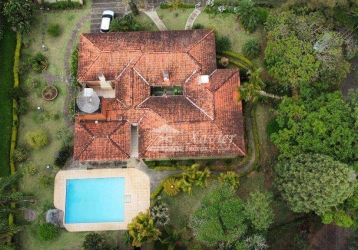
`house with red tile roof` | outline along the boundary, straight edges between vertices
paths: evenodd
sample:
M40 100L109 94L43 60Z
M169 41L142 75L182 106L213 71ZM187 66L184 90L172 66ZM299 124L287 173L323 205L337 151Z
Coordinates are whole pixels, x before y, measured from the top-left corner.
M216 69L215 35L213 30L188 30L182 31L136 32L97 34L80 34L78 60L78 80L84 87L76 99L75 137L74 161L116 161L132 158L157 159L222 157L227 156L242 156L246 154L242 105L237 99L235 88L240 84L238 69Z

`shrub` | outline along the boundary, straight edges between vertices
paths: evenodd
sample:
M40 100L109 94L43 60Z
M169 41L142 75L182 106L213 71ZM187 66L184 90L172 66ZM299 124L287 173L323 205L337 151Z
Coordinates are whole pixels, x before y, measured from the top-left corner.
M26 96L26 93L23 88L16 86L18 87L12 87L9 91L9 97L13 99L18 100L21 98Z
M62 146L55 160L54 164L59 167L61 168L64 167L64 166L67 161L72 155L73 151L73 147L70 145L66 144Z
M24 61L19 61L17 68L17 73L21 75L25 73L26 72L28 68L28 64Z
M36 149L36 150L41 148L48 144L48 137L46 131L42 129L39 129L34 131L26 133L25 138L26 142L34 149Z
M14 151L13 156L13 160L16 162L22 162L26 160L27 160L28 156L29 156L29 154L28 150L24 147L17 147Z
M249 0L245 0L240 2L239 1L239 5L237 9L237 12L242 24L247 31L250 32L254 30L259 20L258 14L258 10L255 6L255 3Z
M264 24L266 22L268 15L268 11L266 9L262 8L258 8L257 11L258 19L258 23Z
M148 168L153 169L157 166L156 165L155 161L145 161L145 165L146 164Z
M70 71L72 84L76 85L78 84L77 80L78 74L78 46L76 46L74 50L72 52L70 58L70 65L69 69Z
M57 238L58 236L58 228L54 225L49 223L45 223L40 225L37 227L37 233L40 239L40 240L45 241L51 240Z
M204 29L204 25L200 24L201 23L197 23L193 25L192 29L195 29L193 30L198 29Z
M229 38L230 37L225 36L218 38L216 41L216 50L220 52L224 51L228 51L231 50L231 42Z
M48 62L46 57L40 53L36 53L34 57L29 58L29 62L32 68L32 70L38 73L41 73L43 69L47 67L48 66Z
M222 182L229 184L229 186L233 188L234 190L238 189L240 184L239 180L240 176L239 174L231 171L228 171L226 174L220 173L219 181Z
M258 42L254 40L248 40L244 45L242 49L242 51L246 57L253 58L257 56L260 52L261 48Z
M24 84L27 89L30 88L37 88L39 84L39 80L33 77L29 77L25 80Z
M266 130L266 134L270 137L273 133L277 133L280 129L279 125L276 119L272 119L267 123Z
M46 30L49 35L54 37L58 37L59 36L61 32L61 28L59 24L50 24L47 28L47 30Z
M129 233L129 231L124 231L126 232L122 235L121 240L122 244L128 247L130 247L132 245L133 239Z
M39 180L40 186L44 189L46 189L53 186L54 182L54 177L46 175L42 175Z
M222 57L219 61L220 65L223 65L221 66L226 67L229 63L229 59L225 57Z
M164 192L169 196L174 196L178 195L180 191L180 187L179 182L177 179L172 177L173 178L170 178L166 179L163 183Z
M50 3L48 2L43 2L44 8L53 9L61 10L68 9L78 9L83 7L83 5L78 2L70 1L58 1Z
M25 113L27 112L29 105L29 103L26 98L22 97L18 100L17 106L15 110L16 114L21 115L27 114Z
M153 218L155 225L159 227L163 227L168 224L170 220L169 217L169 208L167 204L165 203L161 203L150 208L150 217Z
M88 233L85 237L85 239L83 243L82 244L83 249L86 250L98 250L103 249L106 247L106 243L103 235L96 233Z

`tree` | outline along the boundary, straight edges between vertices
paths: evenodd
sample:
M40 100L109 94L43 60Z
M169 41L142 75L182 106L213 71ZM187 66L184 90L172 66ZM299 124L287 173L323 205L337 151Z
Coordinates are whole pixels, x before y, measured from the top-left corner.
M245 56L249 57L250 58L255 58L260 52L261 48L258 42L254 40L250 40L246 42L243 47L242 50Z
M353 195L354 189L356 185L356 173L345 164L334 160L330 157L324 155L314 154L302 154L295 156L288 160L279 162L275 167L276 178L275 179L275 184L283 197L294 212L310 212L312 211L321 216L330 211L331 208L343 203L346 199Z
M357 143L358 137L358 127L356 126L358 119L358 103L353 96L358 94L351 94L352 98L344 101L341 92L336 92L328 94L316 93L323 91L319 88L315 90L311 84L309 88L301 88L301 100L295 101L291 98L284 98L275 112L280 129L279 131L271 135L271 139L280 151L279 159L288 158L301 153L317 153L330 156L337 160L348 163L356 160L358 156L358 147Z
M4 4L4 8L3 12L5 16L6 16L9 23L14 26L23 34L27 34L30 30L35 9L35 5L33 4L31 0L9 0Z
M227 183L229 186L235 190L237 190L239 187L240 183L239 178L240 180L240 175L237 173L232 171L228 171L226 174L220 173L220 175L218 179L221 182Z
M46 241L52 240L58 237L58 229L55 225L48 223L43 223L37 227L37 233L41 241Z
M163 189L165 193L169 196L175 196L179 194L180 190L180 185L179 181L175 178L173 177L171 177L167 179L163 182Z
M220 37L216 39L216 51L222 52L223 51L230 51L232 46L231 42L228 36L222 36L224 37Z
M274 218L273 210L270 204L272 201L272 193L256 191L250 193L249 197L244 204L246 204L245 208L244 213L248 220L250 220L254 228L259 231L267 230L273 222L273 216Z
M133 15L127 14L122 18L117 18L112 21L110 25L110 32L120 32L137 31L141 30L141 26L135 22L132 16Z
M18 183L18 182L22 176L20 173L16 173L16 174L4 177L0 177L0 204L3 206L7 206L21 202L32 202L32 195L17 191L14 192L12 189L13 186Z
M140 212L136 217L132 219L132 221L127 227L129 231L129 233L133 239L132 245L136 247L140 247L143 243L154 241L158 239L161 234L160 230L159 229L155 227L154 219L149 216L149 212L144 213Z
M264 84L260 77L260 74L262 70L260 67L259 69L258 69L254 71L248 71L249 79L249 81L244 83L244 84L237 87L236 89L239 93L239 100L244 100L248 102L253 102L257 101L259 96L263 96L278 99L282 99L282 97L272 94L266 92L261 89L264 87Z
M258 10L255 6L255 3L249 0L243 0L245 1L240 1L237 8L237 13L244 27L248 32L252 32L256 27L257 24L259 20L258 14Z
M182 176L179 182L179 185L183 191L188 193L191 194L193 186L198 186L202 188L203 188L207 186L207 180L210 176L211 171L207 168L205 168L203 172L199 170L200 166L199 164L195 164L190 167L185 169L182 173Z
M219 247L224 250L227 247L244 244L243 237L247 229L245 222L244 208L245 204L240 198L234 196L234 190L227 185L223 184L212 190L208 195L204 197L198 209L194 212L188 226L192 228L194 236L201 242L210 247Z
M99 250L104 249L105 246L107 246L103 235L96 233L90 233L86 234L84 242L82 244L83 249L86 250Z
M25 138L27 142L31 147L35 149L39 149L47 145L48 141L48 137L46 131L42 129L39 129L31 132L27 132L26 136L25 134Z

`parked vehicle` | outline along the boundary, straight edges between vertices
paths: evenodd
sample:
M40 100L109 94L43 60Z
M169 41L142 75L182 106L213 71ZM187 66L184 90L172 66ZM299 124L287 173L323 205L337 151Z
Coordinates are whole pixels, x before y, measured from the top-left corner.
M102 15L102 18L100 30L101 33L105 33L109 31L109 27L111 22L114 18L114 12L111 10L105 10Z

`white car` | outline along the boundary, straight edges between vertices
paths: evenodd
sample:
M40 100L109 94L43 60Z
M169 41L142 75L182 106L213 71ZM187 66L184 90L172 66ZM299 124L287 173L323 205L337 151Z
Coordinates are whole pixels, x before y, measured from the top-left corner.
M102 17L101 25L100 30L101 33L105 33L109 31L109 27L111 22L114 18L114 12L110 10L107 10L103 12Z

